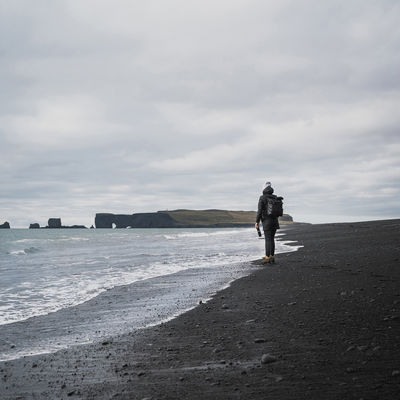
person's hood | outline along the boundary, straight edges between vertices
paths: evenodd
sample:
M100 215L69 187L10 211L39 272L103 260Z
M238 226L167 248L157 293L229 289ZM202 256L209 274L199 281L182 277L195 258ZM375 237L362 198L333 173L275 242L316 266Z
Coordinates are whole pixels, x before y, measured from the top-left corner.
M264 196L265 195L269 195L273 194L274 190L271 186L267 186L263 191Z

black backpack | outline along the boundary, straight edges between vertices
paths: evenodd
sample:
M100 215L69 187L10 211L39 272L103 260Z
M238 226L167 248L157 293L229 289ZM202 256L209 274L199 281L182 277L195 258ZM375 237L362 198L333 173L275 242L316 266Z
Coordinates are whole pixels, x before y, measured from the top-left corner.
M283 215L283 204L282 197L269 197L267 200L266 209L266 213L268 217L279 217Z

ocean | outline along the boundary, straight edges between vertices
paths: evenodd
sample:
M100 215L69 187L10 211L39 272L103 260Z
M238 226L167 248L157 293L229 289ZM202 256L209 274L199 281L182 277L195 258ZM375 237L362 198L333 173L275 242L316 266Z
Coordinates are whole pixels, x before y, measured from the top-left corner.
M22 229L0 230L0 360L55 351L73 345L89 343L111 335L121 334L161 323L204 301L233 280L250 273L249 261L262 257L264 249L264 241L258 239L255 229L243 228L197 229L46 229L34 230ZM277 253L296 251L298 246L283 240L285 234L281 232L277 246Z

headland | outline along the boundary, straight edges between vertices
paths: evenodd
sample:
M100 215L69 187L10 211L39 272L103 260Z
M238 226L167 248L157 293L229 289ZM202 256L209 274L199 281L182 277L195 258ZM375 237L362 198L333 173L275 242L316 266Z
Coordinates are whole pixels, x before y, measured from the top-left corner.
M95 219L95 224L96 228L111 228L114 226L117 228L209 228L234 227L247 227L254 226L256 219L256 211L236 211L212 209L206 210L197 210L179 209L168 211L160 211L152 213L136 213L129 215L125 214L97 213ZM285 214L279 219L282 224L293 223L293 219L289 214Z

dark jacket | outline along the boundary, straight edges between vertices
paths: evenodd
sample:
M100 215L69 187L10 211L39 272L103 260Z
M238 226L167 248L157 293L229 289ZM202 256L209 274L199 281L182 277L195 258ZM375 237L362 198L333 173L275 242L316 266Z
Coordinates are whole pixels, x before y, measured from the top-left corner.
M278 197L273 194L273 188L268 187L263 190L263 195L259 199L258 206L258 210L256 220L257 224L262 220L263 230L276 229L280 229L278 218L276 217L272 217L267 215L267 206L268 198L274 199Z

